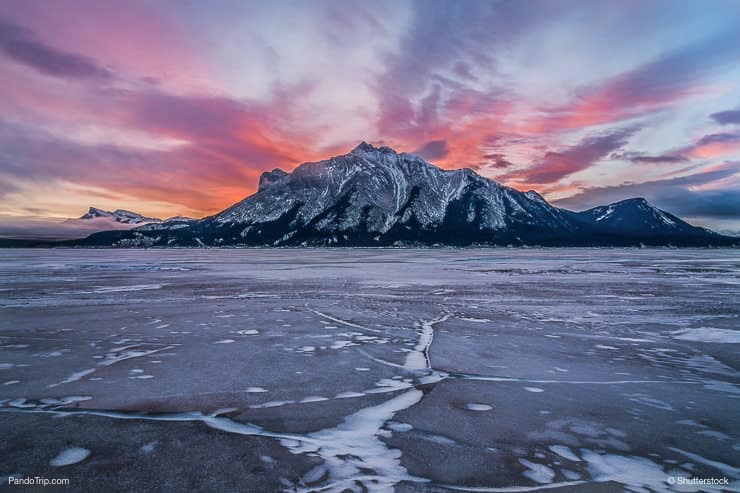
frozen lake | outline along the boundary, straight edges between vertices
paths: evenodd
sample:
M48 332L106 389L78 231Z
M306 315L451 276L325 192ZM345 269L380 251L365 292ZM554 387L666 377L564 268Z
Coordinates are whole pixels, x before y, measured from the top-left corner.
M70 478L69 491L131 490L268 491L606 491L738 491L740 470L740 250L601 249L457 250L310 249L260 250L59 250L0 250L0 483L14 477ZM667 478L728 478L735 486L670 486Z

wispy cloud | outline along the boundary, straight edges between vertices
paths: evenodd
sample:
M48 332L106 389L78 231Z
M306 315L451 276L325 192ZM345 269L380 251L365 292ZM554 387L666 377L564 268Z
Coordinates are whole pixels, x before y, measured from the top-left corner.
M434 140L426 143L420 148L413 152L427 160L434 161L441 159L447 156L449 152L447 148L447 144L445 140Z
M57 77L83 79L107 79L112 77L111 71L101 66L94 60L86 56L74 53L65 52L45 44L37 39L33 32L6 19L0 18L0 49L4 55L15 61L45 74Z
M521 178L528 183L539 184L550 184L579 171L583 170L591 166L614 151L620 149L627 143L628 139L638 129L631 127L603 134L586 137L577 144L558 151L548 151L542 159L524 172Z
M723 125L740 124L740 109L736 109L732 110L727 110L711 114L711 118L717 122Z

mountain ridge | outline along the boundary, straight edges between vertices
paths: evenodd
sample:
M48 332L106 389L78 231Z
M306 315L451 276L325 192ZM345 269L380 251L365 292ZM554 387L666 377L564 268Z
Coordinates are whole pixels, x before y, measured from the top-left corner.
M80 220L88 220L103 217L111 218L117 222L129 224L137 224L145 222L149 223L154 222L164 222L159 218L146 217L137 213L122 209L117 209L114 211L108 211L90 206L88 212L77 218Z
M690 225L679 218L652 205L642 198L628 199L579 212L555 207L534 190L521 192L478 174L470 169L444 170L425 161L416 154L399 153L388 147L378 147L362 142L348 153L320 161L303 163L289 173L277 168L261 174L257 192L214 215L201 219L148 224L131 230L96 233L71 245L87 246L396 246L540 245L544 246L711 245L735 245L740 240Z

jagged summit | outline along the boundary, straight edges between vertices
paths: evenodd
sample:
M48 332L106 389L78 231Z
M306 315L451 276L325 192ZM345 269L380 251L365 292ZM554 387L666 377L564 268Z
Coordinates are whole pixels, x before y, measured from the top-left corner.
M96 217L108 217L112 215L112 212L102 210L91 206L88 210L88 212L82 215L79 219L90 219Z
M263 172L260 177L258 185L258 191L262 191L278 181L290 174L279 168L276 168L271 171L267 172Z
M348 153L321 161L304 163L289 173L277 168L261 174L257 192L217 214L201 220L146 225L129 232L101 233L86 239L87 244L190 246L252 245L289 246L491 245L559 245L730 244L736 240L694 227L638 198L580 212L574 212L552 206L536 191L521 192L482 176L469 169L443 170L414 154L399 153L388 147L376 147L363 141Z
M291 173L273 180L272 174L264 177L270 181L269 187L261 186L258 192L212 218L214 222L222 224L261 224L291 217L291 227L308 228L313 234L327 235L326 242L339 243L339 238L360 232L373 237L387 235L397 236L397 241L405 241L406 231L418 229L422 236L433 235L438 228L457 228L461 220L472 235L483 240L486 231L507 231L511 225L529 225L541 222L544 228L567 227L559 210L542 201L533 201L524 194L480 176L469 170L445 171L412 154L398 153L389 148L379 148L363 142L349 153L322 161L302 164ZM246 226L241 237L264 236L260 227ZM291 238L302 235L296 231L288 234Z
M395 150L389 147L385 146L376 147L370 144L365 141L363 141L355 147L349 154L366 153L376 153L374 152L387 153L398 154Z
M375 150L376 148L370 144L365 141L363 141L355 147L351 152L352 153L367 152L371 152Z
M88 212L81 216L79 219L86 220L97 218L110 218L118 222L129 224L149 223L156 222L161 222L162 220L158 218L154 218L146 217L140 214L122 209L118 209L114 211L108 211L90 206Z

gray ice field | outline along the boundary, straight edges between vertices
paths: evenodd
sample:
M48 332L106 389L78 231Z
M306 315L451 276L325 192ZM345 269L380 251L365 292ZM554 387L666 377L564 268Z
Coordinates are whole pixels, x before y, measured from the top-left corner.
M417 250L370 249L184 250L0 250L0 480L12 491L55 491L55 487L7 485L8 477L69 478L68 491L387 491L410 492L484 491L737 491L740 487L740 250L543 249ZM730 486L668 485L669 478L728 478Z

